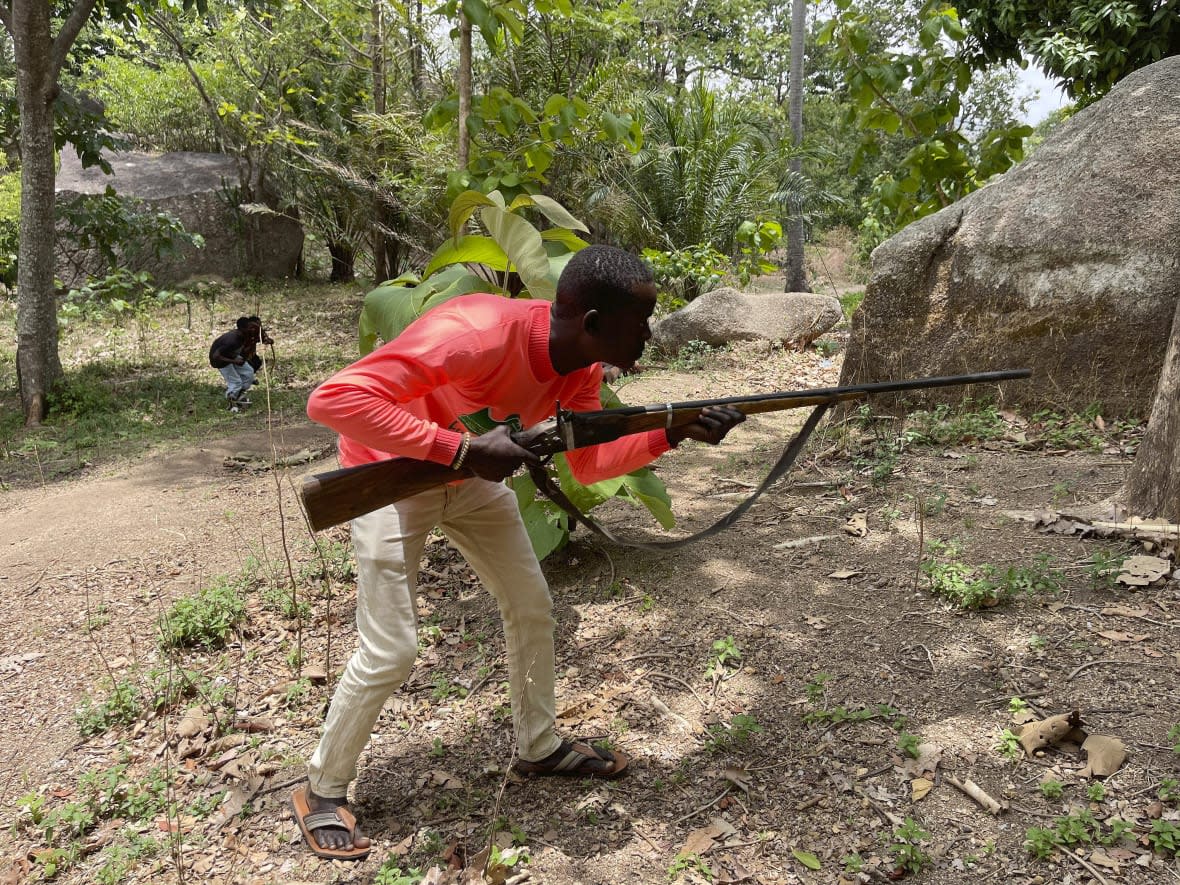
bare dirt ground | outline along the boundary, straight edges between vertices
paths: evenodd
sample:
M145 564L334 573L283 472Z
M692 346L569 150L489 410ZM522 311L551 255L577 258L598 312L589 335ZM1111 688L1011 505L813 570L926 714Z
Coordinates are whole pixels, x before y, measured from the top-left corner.
M1003 511L1068 509L1101 501L1117 491L1130 461L1118 439L1087 452L1010 441L905 449L890 463L873 453L879 437L851 421L816 438L790 477L722 536L664 556L604 546L581 531L545 564L557 606L560 727L569 733L608 741L633 756L633 772L619 783L518 781L504 774L511 759L502 643L494 605L441 539L427 549L420 600L422 654L408 685L391 699L363 758L354 802L376 845L370 860L353 865L317 860L303 846L285 801L314 745L329 689L297 680L289 665L298 634L309 674L338 672L353 643L352 590L341 556L332 560L329 600L292 489L302 473L334 467L331 457L280 472L242 470L227 458L245 450L269 460L273 440L258 430L52 485L7 492L0 501L0 611L5 627L0 686L6 721L0 737L0 820L11 828L0 882L36 881L52 845L74 851L57 882L404 883L392 871L467 864L491 839L528 850L507 876L548 885L690 882L829 883L911 878L914 882L1180 882L1175 857L1147 836L1177 822L1176 759L1168 733L1180 718L1176 674L1180 592L1172 579L1130 589L1094 571L1093 556L1141 553L1139 546L1039 531ZM74 712L109 695L111 677L147 686L152 668L177 678L155 644L156 622L172 601L209 585L215 575L243 576L247 617L226 650L184 653L179 666L210 676L229 696L204 705L240 727L218 738L214 723L181 722L192 699L82 738ZM721 448L687 445L658 464L684 531L705 526L759 481L801 415L755 417ZM711 356L698 368L657 367L627 382L621 395L635 403L833 384L839 362L818 355L747 350ZM925 541L958 541L962 564L1054 574L1058 583L975 612L933 596L919 566ZM1079 709L1088 731L1121 739L1128 757L1113 776L1090 780L1076 745L1006 758L998 750L1016 697L1035 718ZM73 803L119 805L119 813L71 838L34 822L29 796L40 797L40 816ZM1075 846L1037 859L1024 847L1029 827L1056 827L1084 822ZM273 430L279 456L330 443L325 431L294 420ZM599 509L613 529L650 538L652 520L620 503ZM301 623L280 613L264 588L292 586L312 612ZM159 781L170 799L135 815L126 799ZM971 780L1005 808L993 816L950 783ZM117 784L104 789L85 775L113 771Z

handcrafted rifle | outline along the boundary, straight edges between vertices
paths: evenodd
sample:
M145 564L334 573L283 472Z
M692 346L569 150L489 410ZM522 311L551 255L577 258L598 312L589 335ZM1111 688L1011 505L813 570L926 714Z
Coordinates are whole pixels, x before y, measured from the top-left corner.
M557 408L557 416L511 435L515 443L545 459L562 452L613 441L619 438L656 429L672 429L695 423L703 407L727 406L748 415L811 406L816 407L758 490L744 503L704 533L675 541L633 545L662 548L680 545L724 528L745 512L763 490L785 473L829 406L881 394L1028 378L1031 370L1021 369L837 387L577 412ZM301 493L312 530L319 531L429 489L475 475L468 467L455 471L447 465L400 457L309 476L305 479ZM570 505L543 468L530 471L538 487L574 517L597 532L612 537Z

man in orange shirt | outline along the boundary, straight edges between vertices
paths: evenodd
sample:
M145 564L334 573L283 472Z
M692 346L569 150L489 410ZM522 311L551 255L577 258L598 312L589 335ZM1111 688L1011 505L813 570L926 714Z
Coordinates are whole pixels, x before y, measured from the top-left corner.
M310 395L308 415L340 433L339 452L344 467L399 455L472 469L478 477L433 489L353 520L352 535L357 564L357 647L336 688L318 748L309 763L309 786L295 791L291 801L310 848L321 857L360 859L371 849L347 806L347 787L384 702L407 678L417 653L415 590L418 564L428 533L437 525L466 558L499 605L504 624L518 771L528 776L566 775L616 779L626 771L626 756L561 739L555 732L554 665L552 601L511 491L501 481L537 457L512 442L508 425L531 426L553 415L557 401L573 410L600 409L601 362L627 370L634 366L648 341L657 292L648 267L632 254L607 246L590 246L574 256L560 276L555 303L478 294L453 299L427 312L395 339L332 377ZM635 470L687 438L718 444L745 416L730 408L708 408L693 425L670 431L659 430L568 453L570 468L580 482L589 483ZM493 431L474 436L468 427L486 427L490 421L498 424Z

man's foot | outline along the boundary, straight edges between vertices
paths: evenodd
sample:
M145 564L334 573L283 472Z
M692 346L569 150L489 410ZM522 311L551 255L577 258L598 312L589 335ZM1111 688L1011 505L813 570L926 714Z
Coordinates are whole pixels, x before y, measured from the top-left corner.
M307 785L295 790L290 800L297 821L310 850L319 857L343 860L358 860L368 856L371 849L371 843L358 826L355 818L348 808L346 798L319 797Z
M630 758L621 753L593 747L588 744L563 741L560 747L542 760L532 761L518 760L513 767L516 772L527 777L558 776L585 777L608 779L615 779L625 775Z

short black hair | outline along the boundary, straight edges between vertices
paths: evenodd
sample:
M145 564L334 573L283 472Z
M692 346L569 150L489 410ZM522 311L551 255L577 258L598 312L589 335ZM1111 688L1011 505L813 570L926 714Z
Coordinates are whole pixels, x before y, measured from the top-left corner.
M242 316L237 319L236 324L236 328L239 330L245 330L253 323L257 321L257 318L253 317Z
M576 253L565 266L557 283L556 304L558 311L581 313L591 310L607 312L631 304L636 297L633 290L636 285L652 284L654 279L651 269L641 258L623 249L606 245L591 245Z

